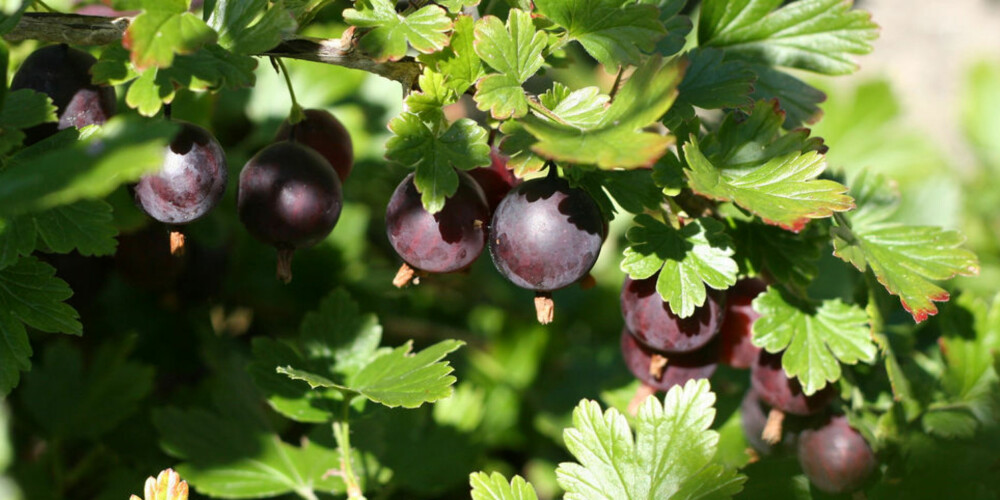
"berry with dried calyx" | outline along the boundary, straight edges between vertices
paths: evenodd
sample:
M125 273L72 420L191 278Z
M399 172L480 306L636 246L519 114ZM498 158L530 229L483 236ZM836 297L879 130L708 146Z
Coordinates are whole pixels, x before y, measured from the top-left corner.
M224 150L207 130L191 123L179 122L181 129L166 148L162 167L156 172L142 177L133 189L136 203L142 210L156 220L175 226L189 223L202 217L215 207L224 195L228 179L228 172ZM182 233L174 229L171 234L171 252L177 253L183 250L184 240Z
M588 273L598 258L605 233L604 219L596 203L584 190L570 186L568 182L558 176L554 167L550 167L547 177L529 180L512 189L497 208L493 216L489 234L490 254L497 270L507 279L520 287L536 291L536 314L539 322L546 324L552 321L554 307L550 292L563 288L578 281Z
M250 234L260 241L276 247L278 251L277 277L287 284L291 279L291 261L295 250L315 245L330 233L339 218L343 203L340 181L330 164L314 150L293 142L277 142L263 149L247 162L240 174L237 197L239 218Z
M459 185L454 195L449 197L440 211L432 214L423 207L420 194L414 182L414 174L410 174L398 185L389 201L386 212L386 230L389 241L404 263L394 282L397 287L407 284L415 274L416 270L433 273L448 273L465 269L480 255L485 245L489 212L482 190L471 177L458 171Z
M710 289L704 305L695 309L694 314L686 318L680 318L672 312L668 303L663 301L656 289L658 273L646 279L634 280L627 276L623 284L620 299L621 307L626 326L639 342L654 350L671 353L683 353L695 351L706 345L716 337L722 320L724 298L722 293Z
M783 421L786 413L801 416L816 414L826 408L836 395L835 388L831 384L811 395L805 395L797 378L788 378L782 366L782 354L773 354L762 350L752 368L751 375L752 386L761 400L772 407L767 419L767 423L761 435L765 441L774 444L781 441Z

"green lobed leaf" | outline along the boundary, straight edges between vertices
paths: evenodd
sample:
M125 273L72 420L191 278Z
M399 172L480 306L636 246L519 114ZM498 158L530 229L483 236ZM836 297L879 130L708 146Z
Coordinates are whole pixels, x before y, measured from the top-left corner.
M481 60L475 52L474 43L474 32L475 22L471 16L461 15L455 19L452 36L449 45L440 51L429 54L422 54L417 57L424 64L435 68L438 73L446 76L445 85L452 89L455 95L462 95L477 81L486 74Z
M818 275L818 262L822 245L829 240L826 230L808 228L800 233L792 233L776 227L755 222L730 220L731 233L735 243L736 253L734 257L741 265L741 269L751 275L759 275L765 271L777 281L796 291L804 291Z
M465 170L490 164L489 147L486 142L488 133L474 121L467 118L460 119L443 131L436 130L426 124L417 114L405 112L388 123L394 135L386 143L386 158L416 168L415 185L420 193L423 205L428 212L436 213L443 208L446 198L454 194L458 187L458 177L454 168Z
M751 96L754 100L776 100L783 111L788 115L783 125L787 129L792 129L816 122L823 114L818 105L825 101L827 97L825 93L789 74L767 66L756 64L747 65L753 70L757 77L754 84L754 90Z
M852 227L834 227L833 233L834 254L863 272L869 268L888 292L899 297L903 306L918 323L937 313L935 302L948 301L950 294L930 280L947 280L957 275L976 275L979 270L979 261L975 254L962 248L965 238L960 232L929 226L909 226L886 221L893 213L899 201L896 193L885 191L885 179L879 176L860 175L855 179L853 192L861 203L857 217L852 217Z
M875 360L877 349L872 339L866 312L858 306L845 304L838 299L824 301L817 307L802 304L784 295L776 288L770 287L753 301L753 308L762 315L753 323L753 343L773 353L783 352L782 365L787 376L798 378L805 394L811 395L840 378L841 372L840 363L854 364L860 361L870 363Z
M642 51L649 52L653 50L658 39L665 34L666 30L659 18L659 13L655 6L638 3L624 3L614 0L538 0L534 3L539 12L553 22L565 29L569 38L578 41L591 56L605 66L605 71L612 72L624 65L638 65Z
M713 165L721 169L730 169L742 172L753 169L770 160L794 153L807 153L813 151L825 153L827 149L823 143L823 139L810 136L809 130L803 129L782 133L782 126L786 119L786 115L775 100L768 101L762 100L756 102L751 110L728 113L714 132L699 139L699 148ZM688 133L697 133L697 128Z
M734 252L729 236L725 233L723 225L715 219L701 218L693 220L678 230L646 214L640 214L635 218L636 226L630 228L626 234L629 243L620 266L632 279L646 279L659 273L656 285L657 291L673 313L682 318L692 316L696 308L704 304L707 296L707 286L721 291L736 283L738 267L732 256Z
M35 250L37 238L34 221L27 217L18 217L0 218L0 270L17 261L19 257L28 255Z
M119 116L113 118L103 125L97 133L68 147L30 156L27 149L10 159L7 169L0 174L0 214L14 214L43 210L85 199L103 197L122 184L136 180L144 174L161 167L164 148L176 131L177 125L165 121L147 122L139 119Z
M354 26L372 29L360 39L359 47L377 60L397 60L405 55L408 44L419 52L428 53L440 50L447 45L449 38L445 33L451 28L452 23L445 9L435 5L427 5L405 16L396 12L395 3L389 0L359 0L353 8L343 10L343 19Z
M611 199L627 212L635 214L639 214L648 209L654 210L658 208L663 200L661 190L655 185L649 172L645 170L580 170L578 182L600 206L602 213L607 214L616 214L616 207L611 203Z
M551 111L560 121L583 129L598 126L601 122L610 100L609 96L601 93L599 87L587 87L572 91L564 85L554 81L552 89L539 96L540 103Z
M851 56L867 54L872 50L871 43L878 37L878 26L870 20L870 15L865 11L851 10L851 0L801 0L782 6L782 0L706 0L702 5L698 33L699 46L724 48L729 54L775 66L783 66L834 75L850 73L858 69Z
M283 2L277 2L269 7L267 0L216 0L214 7L208 20L208 25L218 33L219 45L239 54L255 54L264 52L277 46L281 41L283 35L294 32L296 25L295 19L284 6Z
M253 342L253 361L249 367L255 383L265 395L272 408L295 421L319 423L330 421L338 415L344 399L339 389L334 388L313 390L281 373L277 368L294 366L299 367L302 373L310 373L330 383L321 385L332 387L337 385L329 379L342 380L356 373L380 353L381 328L374 314L362 314L358 305L345 290L337 289L324 298L317 309L306 314L299 328L299 334L294 342L282 342L265 338L256 338Z
M447 84L448 76L435 71L429 67L425 67L424 71L418 79L419 91L410 93L405 100L406 110L419 115L422 121L429 123L445 123L443 108L458 101L458 96L452 88Z
M523 177L527 174L541 170L545 163L545 159L534 153L531 148L537 141L519 122L512 120L501 122L499 129L504 135L500 142L500 151L508 157L507 166L519 177Z
M563 432L566 445L578 462L560 464L556 472L559 484L566 492L566 500L615 499L663 499L730 498L741 490L744 477L714 462L719 436L710 426L715 416L715 398L707 380L690 380L683 387L675 386L667 394L662 404L656 397L647 398L641 406L635 419L634 436L624 415L612 408L603 412L595 401L582 401L573 412L573 426Z
M428 347L416 353L411 353L412 341L389 352L377 357L347 379L347 386L374 401L390 407L416 408L427 402L433 402L450 396L456 378L450 374L454 369L446 362L440 362L445 356L461 347L465 343L457 340L446 340Z
M111 205L101 200L82 200L72 204L60 206L37 214L33 216L38 236L50 252L67 253L74 250L85 256L114 254L117 246L116 238L118 231L114 224Z
M693 106L705 109L736 108L750 108L753 104L750 95L754 88L753 83L757 77L743 61L733 60L723 61L724 53L720 50L708 48L699 48L687 53L689 65L678 88L679 92L675 106Z
M175 59L172 67L159 69L155 68L145 71L131 85L126 95L126 104L135 109L144 116L155 116L164 105L173 101L179 88L186 88L192 90L214 90L222 88L234 89L253 85L255 78L253 72L257 62L251 57L231 53L214 44L190 55L179 55Z
M162 68L170 67L173 63L176 54L189 54L208 44L215 43L218 34L203 21L193 14L186 11L186 2L162 1L162 2L144 2L144 12L132 20L122 39L123 48L129 49L131 60L135 67L141 70L153 67Z
M337 451L307 440L296 446L283 442L274 431L251 422L200 410L181 410L169 408L153 412L153 420L169 453L185 461L175 466L176 471L201 494L226 498L257 498L278 496L290 493L319 491L331 494L343 494L345 490L343 480L337 475L327 473L331 470L339 470L341 457Z
M471 494L472 500L537 500L537 494L531 484L524 480L521 476L515 475L509 483L505 477L497 471L488 476L485 472L470 473Z
M451 396L455 377L449 374L454 370L447 362L440 362L446 355L464 345L462 341L448 340L432 345L417 353L411 353L412 341L375 357L357 372L348 377L342 386L320 375L288 366L278 367L277 371L292 379L306 382L313 388L323 387L355 392L371 400L392 408L399 406L407 408L416 408L428 402L432 402Z
M476 22L474 48L475 52L486 64L499 73L487 76L478 81L475 99L480 110L489 110L495 119L518 118L524 116L528 109L528 102L521 85L538 71L544 62L542 52L546 45L546 37L544 32L536 31L530 13L517 9L511 9L505 26L501 20L494 16L486 16Z
M7 92L0 116L0 128L7 129L25 129L43 123L59 121L56 115L57 108L52 104L51 99L45 94L28 89L20 89Z
M675 63L662 64L658 57L653 57L636 71L619 91L615 99L596 123L588 119L586 128L571 123L528 115L519 123L539 141L530 147L532 151L543 157L562 162L594 164L603 169L651 166L662 155L673 141L673 137L640 130L656 122L669 109L677 95L676 88L682 76L683 67ZM622 148L622 144L628 144L629 148Z
M31 367L29 359L32 353L25 326L50 333L83 334L77 311L63 302L73 294L65 282L55 277L55 268L32 257L23 257L14 264L0 270L0 395L6 395L17 385L21 371L28 371Z
M848 188L834 181L816 178L824 171L826 166L824 157L814 150L803 154L792 153L772 159L754 169L745 172L719 169L706 158L699 148L697 139L693 138L682 147L689 169L685 170L691 189L697 193L715 200L731 201L761 218L765 222L796 232L801 231L810 219L830 217L833 213L847 211L854 207L853 199L845 193Z
M849 236L842 232L836 232L834 241L835 255L852 264L861 271L871 268L878 280L891 294L899 296L904 308L912 315L915 321L920 322L937 313L935 302L948 301L949 293L929 280L947 280L957 275L976 275L979 270L978 258L970 251L960 248L965 241L961 232L926 226L907 226L896 224L879 224L874 226L853 228Z
M26 375L21 394L28 411L51 439L95 439L111 431L139 410L140 404L153 390L154 368L127 359L132 347L128 344L111 343L102 344L86 367L79 350L64 342L48 345L38 364Z

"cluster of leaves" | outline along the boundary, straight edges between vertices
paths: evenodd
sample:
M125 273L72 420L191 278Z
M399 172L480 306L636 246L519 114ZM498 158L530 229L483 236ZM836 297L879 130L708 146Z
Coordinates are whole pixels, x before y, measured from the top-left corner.
M786 70L832 75L854 71L853 57L869 51L877 29L865 14L843 0L510 0L507 5L479 6L474 0L397 4L388 0L360 0L332 14L354 27L351 49L382 65L419 62L423 72L406 93L402 111L387 121L389 166L414 169L424 205L432 213L442 208L459 183L456 173L490 163L490 146L500 148L520 176L550 164L588 191L608 216L628 212L616 282L622 271L635 279L658 275L657 291L679 317L689 316L705 301L708 289L725 290L743 276L762 276L773 282L753 305L762 316L754 327L754 342L770 352L782 352L785 371L809 394L838 383L845 402L844 409L883 455L904 465L903 477L934 469L944 439L979 437L996 443L1000 306L964 296L915 332L913 325L937 313L950 292L933 282L978 272L979 262L963 245L961 232L899 221L900 198L885 177L854 172L848 177L827 170L827 145L804 128L818 118L824 94ZM147 413L141 403L161 387L163 374L133 359L130 339L104 342L90 353L51 341L17 395L17 408L53 443L108 439L114 429L133 424L160 441L169 458L155 456L146 463L178 460L177 470L201 493L232 499L293 494L314 499L318 493L357 496L364 490L387 486L432 497L455 486L449 473L483 465L501 470L492 474L472 473L472 498L547 498L562 490L567 498L720 498L743 492L751 497L780 467L736 469L745 442L730 431L738 414L725 411L704 380L671 390L663 401L649 398L634 418L623 413L620 392L605 393L608 410L591 400L576 403L608 385L593 378L616 372L605 361L608 350L574 351L564 345L547 352L567 353L551 370L564 377L541 377L548 343L557 335L517 325L509 338L499 335L508 312L481 305L469 297L502 296L510 291L452 294L457 307L421 294L406 307L455 318L444 335L371 300L387 323L401 323L444 339L416 350L412 341L382 348L382 327L351 298L388 293L359 271L351 291L328 292L312 312L306 314L296 335L257 335L235 355L198 320L183 320L182 329L197 331L199 351L212 375L192 398L212 405L192 406L185 395ZM26 90L0 93L0 394L8 395L31 367L30 331L82 335L80 315L66 302L72 291L40 255L76 252L87 257L116 253L120 208L107 197L160 165L164 146L176 126L147 118L196 93L232 96L258 83L257 58L306 25L329 3L327 0L215 0L193 13L187 0L114 0L114 8L139 10L121 42L104 46L93 70L94 82L121 86L125 104L133 110L99 128L68 131L23 148L24 129L55 119L54 108L45 96ZM494 460L475 458L527 446L535 432L568 449L575 461L541 468L530 483ZM348 205L333 246L354 264L368 259L363 241L371 208ZM491 346L467 350L469 381L456 386L451 364L442 360L463 344L448 335L465 327L485 335ZM612 87L571 86L570 65L598 64ZM993 463L970 445L970 459L951 464L957 475L987 471ZM855 267L847 293L825 294L815 283ZM31 2L3 3L0 33L12 30ZM578 298L577 312L596 316L597 305L615 304L616 289L597 293L590 304ZM308 299L283 295L284 303L312 303L332 287L318 271ZM571 369L585 388L532 387L536 380L565 380ZM247 275L226 297L237 302L261 288ZM128 445L93 446L95 460L115 461ZM448 106L474 107L489 117L449 119ZM112 287L117 308L142 302ZM609 326L595 317L576 330L593 331ZM573 414L548 401L572 396ZM381 179L375 173L356 183L374 190ZM0 435L0 471L6 466L6 442ZM274 306L264 298L249 301L263 311ZM975 137L991 162L988 139ZM7 46L0 43L3 70L7 70ZM151 429L135 423L151 412ZM531 421L532 431L517 429L519 421Z

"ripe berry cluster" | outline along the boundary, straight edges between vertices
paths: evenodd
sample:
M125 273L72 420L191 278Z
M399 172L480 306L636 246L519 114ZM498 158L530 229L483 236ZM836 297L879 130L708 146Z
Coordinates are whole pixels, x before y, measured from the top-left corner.
M353 150L348 132L334 116L324 110L306 110L302 120L294 124L284 121L273 143L262 150L245 165L240 175L237 198L240 220L254 237L279 249L278 278L286 282L291 280L291 257L295 250L313 245L328 235L338 220L342 206L341 182L346 179L353 165ZM140 179L132 188L137 206L151 217L171 227L170 252L178 255L184 248L184 236L176 227L195 221L210 212L223 197L228 181L228 170L224 150L210 132L194 124L177 121L180 129L165 149L162 168ZM40 125L26 131L26 144L37 143L64 128L103 124L115 112L115 93L113 87L93 85L90 72L96 58L86 53L63 44L41 48L30 55L14 76L11 90L29 89L49 95L57 109L58 122Z
M540 323L551 323L554 309L550 293L584 279L595 263L606 234L606 222L596 203L583 189L573 187L550 166L546 176L521 182L512 175L501 155L494 148L491 166L472 170L469 174L458 172L459 184L456 194L449 198L441 211L432 215L423 208L411 173L397 188L387 206L386 223L389 240L404 262L394 282L398 287L410 282L416 272L437 273L455 272L466 268L480 255L488 239L491 257L498 271L515 285L536 292L536 310Z
M736 369L751 369L751 385L741 405L741 420L746 437L756 454L764 456L783 451L796 451L803 470L817 488L828 493L848 493L860 489L875 468L875 454L862 436L848 425L846 417L832 413L829 408L836 396L834 386L828 386L813 395L805 395L797 379L787 377L781 363L782 353L770 353L752 344L752 325L759 315L752 307L752 300L766 289L767 284L758 279L744 279L724 293L710 292L705 303L688 318L677 318L655 290L657 275L641 280L626 278L621 295L621 305L625 323L621 344L626 364L643 385L632 405L633 411L651 392L663 391L692 379L711 377L720 361Z

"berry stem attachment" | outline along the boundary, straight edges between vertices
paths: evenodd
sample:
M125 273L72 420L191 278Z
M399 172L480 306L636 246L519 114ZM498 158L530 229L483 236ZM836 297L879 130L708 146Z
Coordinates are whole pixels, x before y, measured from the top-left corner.
M653 377L657 380L661 379L669 361L669 359L661 354L653 354L650 360L649 371L649 375Z
M641 405L650 397L656 395L656 388L642 382L637 389L635 394L628 404L627 410L631 416L636 416Z
M185 236L181 231L174 229L169 232L170 240L170 251L171 255L178 257L183 255L185 251Z
M774 445L780 442L782 437L783 422L785 417L785 413L776 408L772 408L768 415L766 423L761 435L762 439L769 444Z
M401 288L411 283L415 276L416 270L404 262L400 267L392 282L395 287Z
M534 299L537 320L542 324L548 324L552 322L554 317L554 302L550 292L537 292Z
M278 248L278 254L276 276L281 281L286 284L290 283L292 279L292 272L291 265L294 252L294 248Z
M273 57L270 59L280 68L279 71L283 76L287 86L292 104L289 116L289 124L294 125L305 119L305 115L303 109L298 103L290 77L287 68L281 58ZM289 140L294 141L294 126Z

